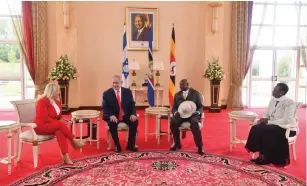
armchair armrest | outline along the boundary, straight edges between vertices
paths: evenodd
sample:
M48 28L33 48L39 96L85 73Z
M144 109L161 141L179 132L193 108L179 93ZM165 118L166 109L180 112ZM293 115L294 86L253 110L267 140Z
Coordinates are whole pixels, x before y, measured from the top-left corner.
M34 123L20 123L21 127L30 127L31 129L30 130L32 134L33 138L32 139L33 141L37 141L37 135L35 131L34 132L34 128L35 128L38 126Z
M35 128L38 126L34 123L20 123L21 127L28 127Z

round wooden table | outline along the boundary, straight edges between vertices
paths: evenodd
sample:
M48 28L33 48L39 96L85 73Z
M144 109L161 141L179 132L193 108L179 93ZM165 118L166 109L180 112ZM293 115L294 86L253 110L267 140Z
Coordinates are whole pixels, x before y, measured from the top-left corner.
M14 165L17 166L17 151L18 143L16 142L20 141L18 139L18 131L20 128L20 124L19 124L15 121L0 121L0 132L5 132L7 136L7 144L8 142L7 150L8 156L5 158L0 159L0 163L8 164L8 175L11 175L11 162L13 158L14 160ZM12 157L11 152L11 145L12 131L14 134L14 154Z
M233 111L229 113L230 125L230 152L232 152L232 149L234 145L242 143L245 144L246 142L246 140L240 140L236 138L236 121L239 120L245 120L249 121L249 129L251 128L258 117L258 116L256 113L247 111Z
M90 142L91 145L93 141L96 141L97 143L97 149L99 149L99 141L100 123L100 112L96 110L79 110L71 113L73 122L72 130L74 135L76 134L75 125L76 127L76 120L78 120L78 122L80 125L80 142L83 142L82 134L83 132L82 128L82 124L84 119L89 119L90 123L90 133L88 139L86 140ZM92 121L93 118L97 118L97 135L96 139L93 139L92 136L93 136L92 131L93 126ZM80 148L81 153L82 152L82 148Z
M168 143L170 140L170 121L171 109L166 107L150 107L145 109L145 142L147 142L147 136L150 135L155 135L158 141L158 144L160 144L160 136L163 135L168 135ZM155 133L148 133L148 119L151 115L155 115L156 119L156 129ZM167 133L162 133L160 132L161 128L161 124L160 123L161 119L161 115L165 116L166 114L168 118L168 126Z

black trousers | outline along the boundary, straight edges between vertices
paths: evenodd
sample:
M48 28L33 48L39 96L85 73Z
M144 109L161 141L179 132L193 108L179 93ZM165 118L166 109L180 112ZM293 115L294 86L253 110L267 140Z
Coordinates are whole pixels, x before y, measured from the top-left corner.
M282 128L277 125L263 124L257 124L252 127L249 134L247 142L245 148L246 148L248 152L258 152L262 155L264 155L264 158L270 163L280 166L285 166L289 164L290 162L289 153L289 149L288 140L287 140L285 135L286 131L286 129ZM294 136L296 134L295 130L290 132L290 137Z
M195 114L188 118L181 118L178 114L176 117L176 115L172 117L170 126L175 144L180 144L180 133L179 128L182 124L184 122L190 122L190 128L192 132L194 139L194 141L197 147L202 147L203 145L202 140L202 136L200 128L198 123L199 123L201 118L199 115Z
M129 127L129 132L128 143L127 147L130 148L134 147L135 145L136 134L138 125L138 120L134 121L135 122L130 121L130 116L123 115L123 120L119 122L123 122L126 123ZM121 147L119 142L118 133L118 123L113 122L109 120L107 123L108 123L109 129L115 145L117 146L115 147Z

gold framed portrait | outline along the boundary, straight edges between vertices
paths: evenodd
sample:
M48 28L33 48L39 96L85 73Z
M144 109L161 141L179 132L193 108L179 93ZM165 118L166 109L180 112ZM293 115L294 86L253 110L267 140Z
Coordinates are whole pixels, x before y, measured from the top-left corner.
M127 49L130 50L137 50L141 51L144 50L148 50L148 43L149 29L151 28L153 33L152 48L152 50L157 51L158 49L158 8L144 8L130 7L126 7L126 22L127 30L126 28L127 36Z

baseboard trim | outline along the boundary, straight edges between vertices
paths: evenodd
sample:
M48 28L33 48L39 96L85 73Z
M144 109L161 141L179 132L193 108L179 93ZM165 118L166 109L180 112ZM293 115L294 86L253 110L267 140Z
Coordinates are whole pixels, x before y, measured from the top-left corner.
M70 108L70 112L72 112L78 110L101 110L101 106L81 106L77 108ZM136 109L139 110L143 110L149 106L136 106ZM221 109L227 109L227 105L221 105ZM204 111L205 110L209 110L209 106L203 106ZM168 107L169 109L169 106L165 106L163 107Z

